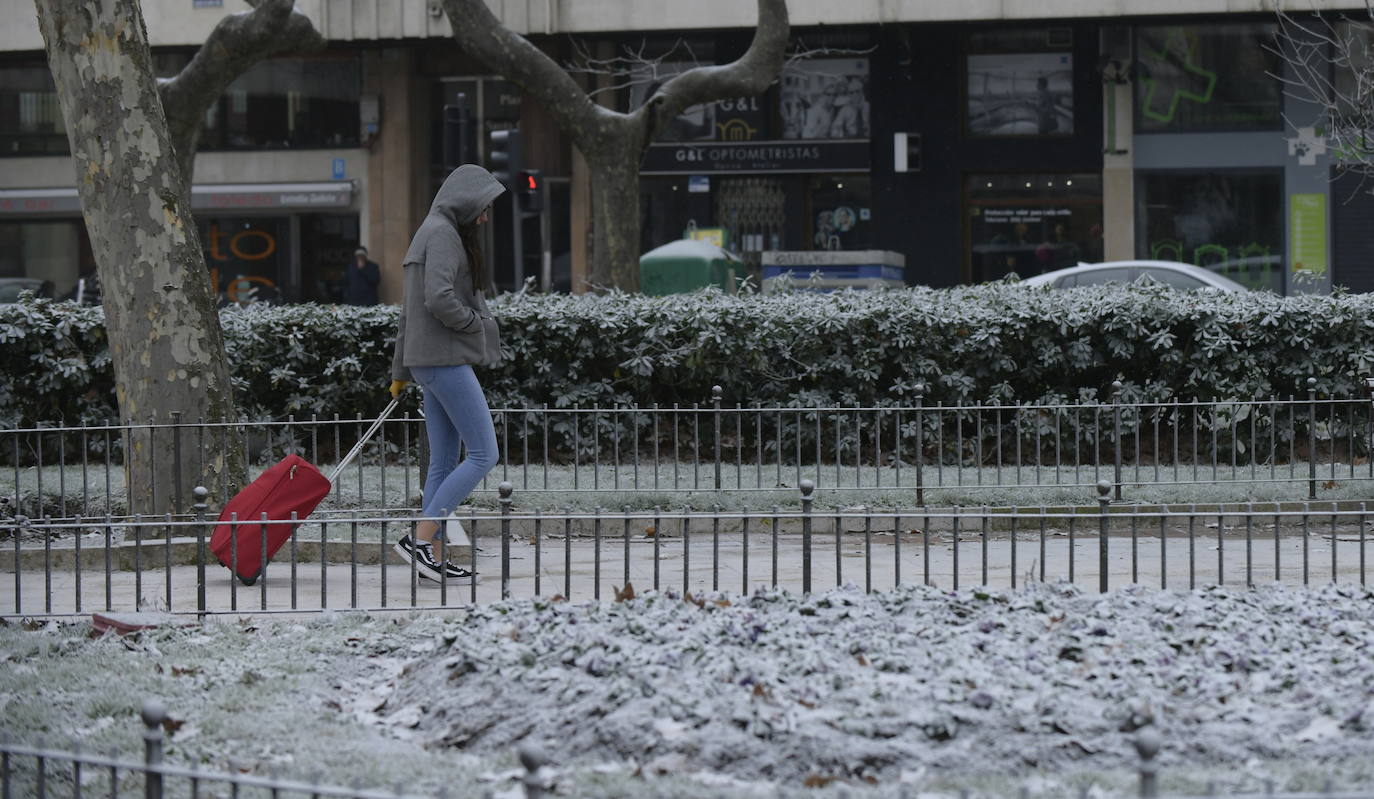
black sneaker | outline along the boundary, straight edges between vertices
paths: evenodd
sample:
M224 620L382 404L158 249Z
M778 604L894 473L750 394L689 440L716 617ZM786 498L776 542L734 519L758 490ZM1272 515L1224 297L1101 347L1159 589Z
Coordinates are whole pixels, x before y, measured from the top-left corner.
M407 534L401 538L393 547L394 551L404 560L409 563L413 561L416 572L419 576L435 580L440 580L440 567L433 555L430 545L419 545Z
M475 573L456 565L450 561L446 560L443 566L446 578L448 584L470 584L476 577Z

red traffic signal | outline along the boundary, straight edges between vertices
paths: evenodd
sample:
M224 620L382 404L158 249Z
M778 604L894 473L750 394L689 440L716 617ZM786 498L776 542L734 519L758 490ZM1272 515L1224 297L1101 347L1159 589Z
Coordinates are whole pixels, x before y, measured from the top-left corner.
M517 197L520 209L526 212L541 212L544 208L544 194L542 172L538 170L524 170L519 173L517 185Z

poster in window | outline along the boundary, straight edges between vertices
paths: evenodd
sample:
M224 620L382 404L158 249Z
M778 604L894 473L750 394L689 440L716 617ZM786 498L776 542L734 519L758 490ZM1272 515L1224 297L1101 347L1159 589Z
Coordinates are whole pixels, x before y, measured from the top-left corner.
M870 109L868 95L869 65L867 59L815 59L798 62L786 68L780 79L780 108L784 139L845 139L868 138L870 134Z
M1072 54L1068 53L971 54L967 61L968 85L968 125L970 134L982 136L1063 135L1073 134L1074 114Z
M716 104L709 103L690 107L673 119L657 138L661 141L691 141L712 140L716 139ZM630 88L630 98L631 108L639 108L667 82L677 75L701 64L690 62L664 62L638 67L633 73L633 82Z

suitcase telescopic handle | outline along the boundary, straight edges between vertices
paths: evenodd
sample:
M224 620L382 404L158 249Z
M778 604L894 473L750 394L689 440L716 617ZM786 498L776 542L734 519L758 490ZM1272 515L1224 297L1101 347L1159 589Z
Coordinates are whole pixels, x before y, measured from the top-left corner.
M372 422L369 428L329 475L329 481L332 486L338 477L359 453L398 405L399 399L394 398L383 410L377 419Z

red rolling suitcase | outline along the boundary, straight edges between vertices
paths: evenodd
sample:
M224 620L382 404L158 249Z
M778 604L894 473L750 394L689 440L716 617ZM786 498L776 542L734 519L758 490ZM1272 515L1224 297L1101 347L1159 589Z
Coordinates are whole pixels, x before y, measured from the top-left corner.
M338 476L359 452L398 404L394 398L327 479L314 465L297 455L289 455L270 468L225 504L211 538L210 548L221 563L232 570L245 585L253 585L264 569L264 556L268 561L290 537L294 526L291 522L293 511L297 522L305 520L329 492Z

